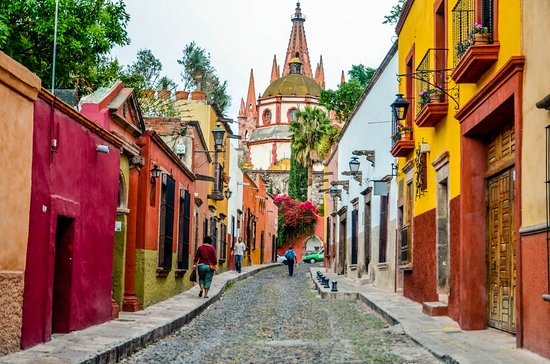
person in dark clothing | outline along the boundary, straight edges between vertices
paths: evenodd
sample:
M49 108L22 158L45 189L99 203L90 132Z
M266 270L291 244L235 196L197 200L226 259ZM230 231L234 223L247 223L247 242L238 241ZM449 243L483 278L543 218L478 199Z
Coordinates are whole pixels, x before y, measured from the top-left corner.
M199 298L204 294L204 298L208 298L208 292L211 286L212 280L214 273L217 269L217 256L215 248L212 245L212 237L206 235L203 240L203 244L197 250L194 260L195 267L198 271L200 289Z
M287 260L288 272L289 270L289 276L293 276L294 267L295 261L297 264L296 258L296 254L293 249L290 245L288 249L285 253L285 257Z

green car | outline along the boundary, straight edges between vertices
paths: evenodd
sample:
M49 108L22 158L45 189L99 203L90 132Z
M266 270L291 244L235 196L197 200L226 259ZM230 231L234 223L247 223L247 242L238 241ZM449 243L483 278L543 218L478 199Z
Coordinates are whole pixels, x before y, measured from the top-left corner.
M320 262L324 260L324 249L321 249L320 251L310 254L304 257L303 260L304 262L308 262L312 264L317 263L315 262Z

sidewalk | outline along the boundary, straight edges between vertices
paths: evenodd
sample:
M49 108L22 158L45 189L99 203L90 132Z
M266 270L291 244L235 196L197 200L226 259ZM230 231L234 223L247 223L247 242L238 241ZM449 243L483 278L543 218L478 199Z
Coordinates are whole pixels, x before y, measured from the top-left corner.
M514 336L492 329L472 331L462 331L456 322L446 316L433 317L423 314L421 305L406 298L398 293L390 292L370 286L360 285L352 279L333 273L327 273L326 268L314 267L309 269L322 298L345 299L358 299L364 302L372 309L381 315L391 325L399 325L405 334L424 347L437 357L447 363L550 363L550 361L530 351L516 348L516 341ZM317 271L321 271L330 281L329 288L324 288L316 279ZM333 280L337 282L338 293L331 292Z
M148 344L158 340L176 331L189 322L209 306L220 298L227 284L233 283L251 276L265 269L280 265L280 263L243 267L241 274L231 271L224 272L214 277L208 299L198 297L199 287L195 287L171 298L150 306L143 310L133 313L121 312L118 320L113 320L100 325L90 327L84 330L64 334L54 335L51 341L38 345L26 350L0 357L0 363L90 363L114 363L139 350Z

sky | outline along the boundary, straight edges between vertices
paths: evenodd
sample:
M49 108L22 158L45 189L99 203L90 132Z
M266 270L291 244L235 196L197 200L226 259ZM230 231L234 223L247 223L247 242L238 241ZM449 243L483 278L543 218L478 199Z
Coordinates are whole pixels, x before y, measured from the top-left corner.
M181 67L176 61L181 57L184 46L193 41L210 53L212 62L221 80L228 80L228 91L232 98L232 104L226 115L236 120L241 99L247 96L250 69L254 70L256 94L262 93L269 84L273 57L275 55L282 71L292 25L291 19L296 7L295 0L145 0L125 0L130 19L127 29L131 42L129 46L115 48L111 53L124 65L131 64L135 60L138 49L149 48L163 65L163 73L181 85ZM347 72L354 63L377 68L396 39L394 25L382 24L383 19L397 0L302 0L301 5L302 13L306 16L305 29L313 72L321 54L324 62L326 88L335 89L339 83L342 70Z

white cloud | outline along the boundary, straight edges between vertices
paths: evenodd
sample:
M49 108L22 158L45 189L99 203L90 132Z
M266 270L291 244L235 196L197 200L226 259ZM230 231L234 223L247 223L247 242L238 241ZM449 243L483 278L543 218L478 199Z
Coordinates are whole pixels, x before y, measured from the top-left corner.
M296 5L295 1L233 0L127 0L126 5L131 18L127 29L132 42L129 46L115 49L112 54L124 65L132 63L139 49L148 48L162 61L166 75L181 83L180 66L177 62L185 45L193 41L208 51L221 79L228 80L232 104L227 116L236 118L241 97L246 97L250 69L253 68L256 81L256 94L261 93L268 86L274 53L282 69L292 24L290 20ZM396 0L341 0L337 1L321 0L301 0L302 11L306 18L305 27L312 67L314 68L322 53L327 88L335 88L339 81L341 72L349 70L352 64L363 64L373 67L377 67L389 49L395 37L394 26L382 24L383 17L389 13Z

